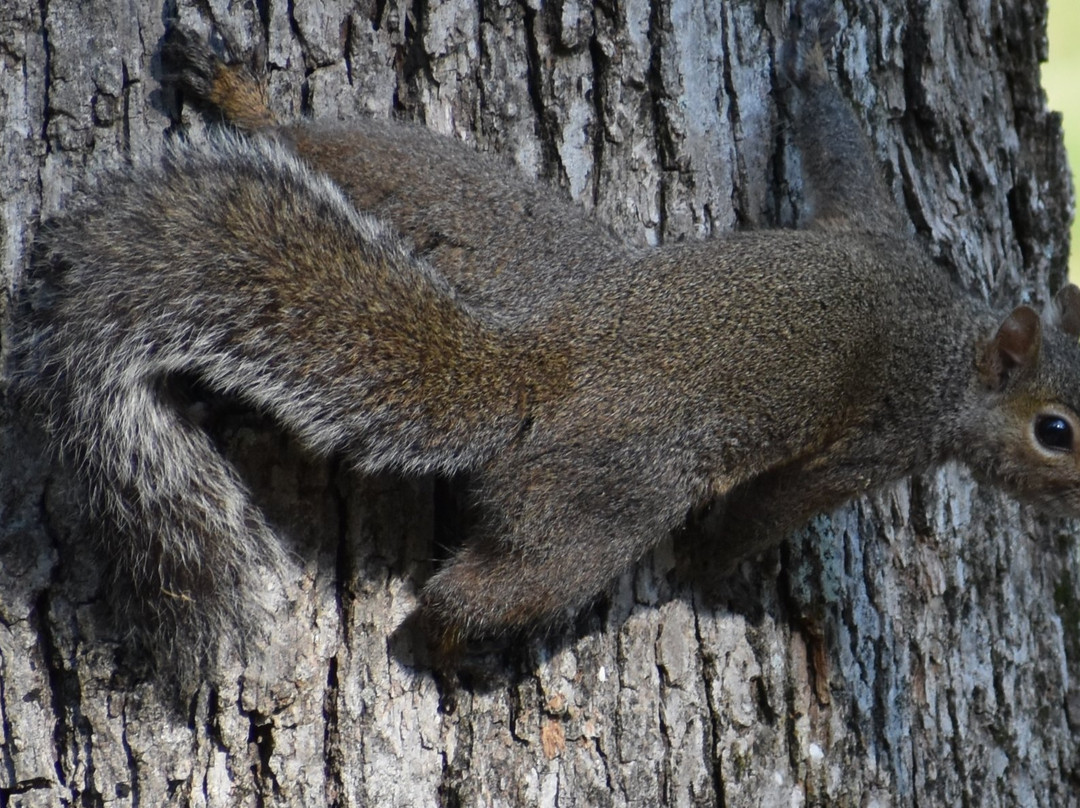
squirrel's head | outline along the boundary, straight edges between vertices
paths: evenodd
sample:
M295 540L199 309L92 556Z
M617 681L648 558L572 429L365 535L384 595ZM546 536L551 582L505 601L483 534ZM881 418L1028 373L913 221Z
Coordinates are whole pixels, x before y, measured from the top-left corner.
M1042 316L1029 306L1018 306L999 325L996 332L979 348L976 360L981 414L966 432L971 445L961 447L976 475L1052 512L1080 516L1080 314L1080 288L1069 283L1058 294Z

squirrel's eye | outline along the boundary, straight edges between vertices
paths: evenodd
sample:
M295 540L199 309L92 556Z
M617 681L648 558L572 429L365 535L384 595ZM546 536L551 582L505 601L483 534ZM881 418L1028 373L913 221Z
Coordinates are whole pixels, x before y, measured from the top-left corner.
M1041 415L1036 418L1035 427L1035 435L1042 446L1053 451L1068 452L1072 451L1073 445L1073 431L1068 421L1056 415Z

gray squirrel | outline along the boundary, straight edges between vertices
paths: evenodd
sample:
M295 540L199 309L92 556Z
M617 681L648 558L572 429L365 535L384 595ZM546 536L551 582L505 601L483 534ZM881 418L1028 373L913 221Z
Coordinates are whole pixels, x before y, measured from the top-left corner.
M197 666L221 637L240 639L257 618L259 570L284 563L281 546L237 474L170 396L170 381L180 375L268 414L315 452L337 454L362 473L470 474L484 521L422 590L422 613L444 642L555 623L583 607L703 503L719 497L726 513L714 552L732 558L768 547L814 516L888 482L954 458L966 463L978 477L1051 511L1080 515L1080 480L1075 441L1080 400L1080 289L1066 285L1041 317L1028 305L997 312L950 281L905 229L852 113L829 79L813 19L793 36L786 62L794 108L792 131L813 197L805 229L740 232L697 243L634 250L560 195L461 145L418 128L380 121L280 124L269 111L261 83L245 67L227 65L189 30L172 28L163 52L186 99L215 109L235 128L203 146L175 144L161 165L135 168L102 180L81 208L43 226L34 269L37 301L20 323L15 357L22 387L46 416L57 445L88 481L104 544L121 575L116 589L153 646L181 652Z

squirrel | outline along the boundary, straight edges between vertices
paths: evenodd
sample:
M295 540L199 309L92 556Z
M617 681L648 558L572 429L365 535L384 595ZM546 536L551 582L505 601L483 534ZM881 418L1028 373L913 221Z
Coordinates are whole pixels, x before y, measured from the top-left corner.
M169 381L182 375L267 413L315 452L339 454L361 473L450 474L468 470L485 520L422 588L420 611L442 639L512 632L560 622L593 601L624 571L704 503L719 499L726 510L715 553L732 558L770 547L807 520L891 481L957 458L980 478L1053 512L1080 514L1077 432L1080 427L1080 288L1065 285L1042 315L1026 305L999 312L949 280L905 226L852 112L830 79L814 18L795 30L784 56L795 142L812 196L803 228L742 231L700 242L633 249L558 193L459 143L399 122L278 123L254 74L217 57L201 37L174 26L162 52L185 99L217 110L231 127L203 146L175 144L159 167L136 167L103 180L81 208L44 225L33 270L40 286L35 307L19 324L16 354L21 384L46 415L58 446L74 458L108 527L103 537L150 639L201 661L221 637L242 638L253 622L260 566L283 563L279 542L231 466L174 403Z

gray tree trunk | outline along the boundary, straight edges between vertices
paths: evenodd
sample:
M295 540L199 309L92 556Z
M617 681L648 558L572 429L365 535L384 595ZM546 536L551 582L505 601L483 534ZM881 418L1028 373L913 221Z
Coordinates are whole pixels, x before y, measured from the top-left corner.
M574 631L486 655L457 682L432 675L401 625L454 529L458 488L436 480L362 479L308 456L249 414L228 418L218 435L285 534L296 557L295 576L280 593L271 648L245 668L238 665L179 715L124 650L123 633L103 607L108 564L88 543L82 493L67 471L44 455L42 432L0 400L0 806L137 805L517 806L1080 805L1080 558L1072 524L1048 520L972 483L966 471L951 467L897 486L813 524L724 581L690 581L708 542L675 538L642 561ZM0 235L5 289L18 288L39 221L62 208L71 190L104 170L158 153L178 114L174 94L161 88L157 48L170 13L204 32L213 26L243 51L265 51L275 107L285 116L401 115L499 153L566 189L633 240L667 241L792 220L800 192L776 105L776 45L788 12L780 0L578 0L195 2L5 0L0 8ZM1037 71L1046 49L1044 0L925 3L877 0L838 5L837 79L871 132L897 198L947 273L995 303L1044 298L1063 281L1071 194L1057 117L1047 113ZM185 110L182 122L199 138L204 121ZM0 299L4 336L14 307Z

